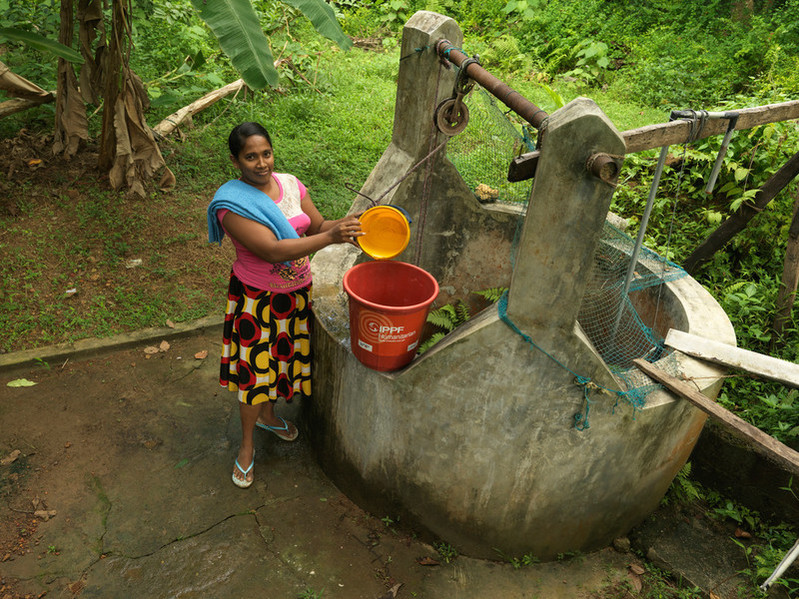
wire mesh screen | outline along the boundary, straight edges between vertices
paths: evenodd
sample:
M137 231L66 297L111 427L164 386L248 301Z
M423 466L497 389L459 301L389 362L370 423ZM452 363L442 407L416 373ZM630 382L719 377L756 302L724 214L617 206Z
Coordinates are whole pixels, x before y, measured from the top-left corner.
M447 155L456 167L464 180L481 202L501 201L506 202L527 202L531 188L532 181L511 182L507 180L508 168L511 160L521 154L535 149L534 130L514 117L512 112L504 112L495 98L476 84L474 90L464 99L470 114L468 125L464 131L450 139L447 145Z

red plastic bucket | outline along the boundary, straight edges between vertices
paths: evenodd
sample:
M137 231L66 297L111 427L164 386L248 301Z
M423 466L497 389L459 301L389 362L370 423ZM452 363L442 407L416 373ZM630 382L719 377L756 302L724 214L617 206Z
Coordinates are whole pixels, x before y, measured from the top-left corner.
M438 283L428 272L414 265L396 261L372 261L359 264L349 269L343 277L343 287L349 297L350 326L352 351L359 361L368 367L380 371L390 371L400 369L409 363L416 353L428 312L439 291Z

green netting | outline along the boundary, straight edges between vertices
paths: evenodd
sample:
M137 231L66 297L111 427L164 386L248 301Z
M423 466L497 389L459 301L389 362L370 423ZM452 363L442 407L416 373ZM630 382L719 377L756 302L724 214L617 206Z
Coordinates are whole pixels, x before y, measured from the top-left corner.
M674 280L687 274L682 268L666 260L647 248L642 248L629 287L628 293L624 293L624 286L634 244L633 240L624 232L606 221L594 259L594 264L578 316L578 321L604 360L613 369L622 371L633 367L632 360L637 358L658 359L663 353L663 339L643 322L632 301L638 295L637 305L649 305L650 319L656 319L661 300L659 289L650 289L665 282Z
M503 112L497 100L482 88L476 85L465 101L469 112L469 122L465 130L451 139L447 145L447 155L456 167L466 183L481 201L527 202L532 184L531 180L511 183L507 180L508 170L511 160L521 154L535 149L534 130L515 119L513 113Z
M645 248L641 249L635 270L626 293L624 289L634 244L633 238L606 222L594 260L594 266L578 316L579 323L606 364L626 386L626 390L614 395L636 408L644 407L647 394L660 387L634 367L632 360L639 358L658 363L658 367L675 376L679 374L676 360L666 354L662 337L644 322L635 306L645 306L648 321L657 322L663 284L686 275L683 269ZM481 201L517 202L526 207L533 181L511 183L507 181L508 168L511 160L520 154L535 149L533 134L527 125L521 123L482 88L476 86L466 100L469 111L469 123L465 130L451 139L447 146L447 154L467 184ZM586 402L583 413L575 415L575 426L580 429L588 428L588 413L592 400L592 391L602 389L579 373L572 372L567 365L557 362L575 375L575 382L583 387ZM547 353L508 319L504 297L499 304L500 317L535 349Z
M658 367L674 376L679 374L676 360L663 358L666 353L662 337L644 322L639 312L642 306L646 311L648 322L658 321L662 307L663 284L687 275L682 268L646 248L642 248L626 294L624 288L635 240L606 221L594 259L593 269L578 315L578 321L586 334L610 369L624 382L627 390L623 398L636 407L643 407L647 395L661 386L653 383L632 364L634 359L643 359L653 362L658 360Z

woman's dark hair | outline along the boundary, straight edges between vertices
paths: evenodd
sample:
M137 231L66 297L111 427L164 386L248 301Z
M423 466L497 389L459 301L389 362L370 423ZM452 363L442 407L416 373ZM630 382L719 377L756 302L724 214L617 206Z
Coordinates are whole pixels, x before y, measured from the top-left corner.
M262 136L266 139L270 146L272 146L272 142L268 132L263 126L255 122L245 122L236 126L231 132L228 139L228 144L231 155L237 158L246 142L247 138L256 135Z

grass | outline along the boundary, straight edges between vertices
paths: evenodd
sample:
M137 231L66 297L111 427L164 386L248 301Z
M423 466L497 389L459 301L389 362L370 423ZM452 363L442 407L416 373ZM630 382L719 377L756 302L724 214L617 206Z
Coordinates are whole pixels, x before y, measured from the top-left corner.
M122 332L221 313L232 256L229 243L220 248L207 244L205 209L217 186L236 175L228 157L226 138L232 126L247 119L262 122L270 130L275 145L277 168L294 173L307 185L317 206L328 219L344 216L354 198L345 183L359 189L390 141L397 66L396 53L368 53L357 49L345 54L334 50L324 61L328 82L320 91L272 90L242 99L223 101L196 116L184 142L173 137L162 144L162 151L178 185L167 193L153 189L145 200L133 200L111 190L94 168L93 158L85 151L69 163L46 159L39 170L27 170L12 162L3 165L4 172L15 166L12 180L0 184L6 204L0 204L0 252L5 257L0 266L0 331L0 351L16 351L91 337L103 337ZM126 268L129 260L141 260L141 266ZM47 135L49 125L42 124L38 135ZM42 150L32 142L30 152Z

